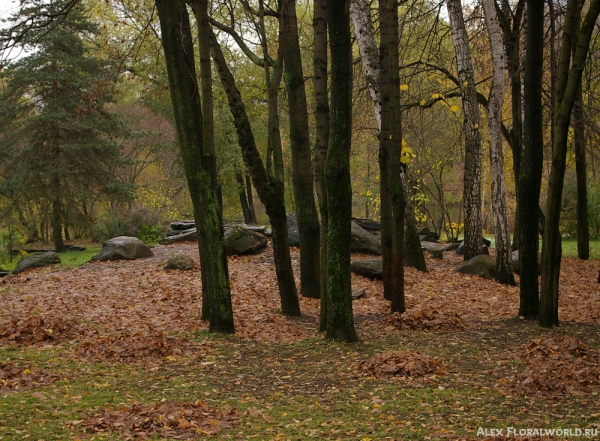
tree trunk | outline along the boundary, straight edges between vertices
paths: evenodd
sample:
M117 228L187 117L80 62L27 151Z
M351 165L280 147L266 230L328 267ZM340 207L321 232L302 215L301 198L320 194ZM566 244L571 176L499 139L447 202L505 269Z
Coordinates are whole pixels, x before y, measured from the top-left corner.
M211 51L222 84L226 94L238 136L238 140L247 169L251 176L260 199L264 205L272 226L273 236L272 235L274 257L281 302L281 307L283 315L300 316L300 309L290 257L285 206L283 196L283 185L279 185L277 180L271 181L264 166L257 148L252 130L241 95L236 85L216 38L211 34Z
M52 149L53 161L55 165L51 178L51 217L53 242L56 252L64 252L66 249L63 239L62 223L63 213L61 191L61 182L59 169L60 153L60 147L57 139Z
M539 322L540 326L551 327L559 325L558 308L558 297L561 257L560 217L568 141L570 118L581 80L593 30L600 11L600 0L592 0L582 23L579 35L575 38L576 25L579 21L581 7L579 0L569 0L563 28L560 58L558 67L554 111L555 136L553 141L552 162L546 208L546 223L543 240L542 257L542 283ZM574 52L571 45L575 45Z
M325 167L329 137L329 108L327 70L328 47L327 30L327 13L325 0L314 0L314 13L313 18L314 40L313 69L313 76L315 107L315 132L316 132L313 158L315 178L315 185L319 207L320 217L321 265L321 276L320 331L325 332L327 325L327 261L327 240L328 224L327 201L327 191L325 179Z
M204 266L200 269L205 275L208 292L204 291L203 296L209 295L210 303L210 332L234 333L234 328L227 263L227 259L222 240L222 226L212 173L214 165L210 163L215 157L204 151L202 117L198 86L195 71L195 63L189 19L185 3L171 0L156 0L156 5L160 20L161 34L178 137L188 185L194 208L198 236L204 238L198 243L202 250L199 255L204 257Z
M391 312L405 313L404 282L404 228L405 204L403 188L401 180L402 171L400 162L402 146L402 139L400 105L399 55L398 50L399 43L398 26L398 8L396 0L389 0L382 2L387 11L380 15L380 28L387 27L388 31L381 35L386 35L387 39L381 38L381 45L388 44L387 59L382 59L380 72L384 72L383 65L387 64L386 70L390 76L388 80L381 79L381 86L382 96L389 95L389 101L382 100L381 118L382 126L382 131L391 134L384 147L389 149L388 159L389 183L392 217L392 241L390 275L392 291L391 296ZM390 89L384 92L384 84ZM384 128L386 124L390 124L388 128Z
M457 58L457 65L461 91L464 117L465 147L464 187L463 200L465 214L464 231L465 252L464 257L466 261L483 252L482 243L481 208L481 144L480 117L470 49L462 11L461 0L449 0L447 4L452 32L452 36Z
M219 208L218 212L220 217L222 217L222 196L217 177L214 138L214 130L212 80L212 72L210 56L209 39L210 24L209 23L207 0L193 0L191 6L197 23L198 31L199 59L201 86L203 137L203 156L205 156L205 163L209 165L213 189L217 194ZM207 295L203 298L201 319L206 320L210 320L211 301L211 297ZM201 268L208 264L201 245L203 238L199 236L198 239L200 260ZM209 292L208 283L205 272L201 271L202 292ZM211 164L215 164L214 168Z
M351 101L352 87L352 60L349 15L349 1L327 0L327 19L331 52L331 83L330 134L326 165L326 178L328 210L328 235L327 239L328 267L328 296L326 337L341 341L350 342L357 341L352 308L350 261L350 241L352 197L350 175L350 164L352 109Z
M245 176L246 190L247 202L251 224L258 224L254 205L253 200L253 190L250 177L247 173Z
M502 144L502 109L504 101L505 85L505 74L504 51L494 0L483 0L483 6L492 54L493 76L491 91L489 101L488 118L490 142L490 159L492 171L492 203L494 215L496 254L496 280L502 284L516 285L512 265L512 258L506 201L504 173L504 158Z
M508 78L510 83L512 126L510 132L510 144L513 160L513 168L517 206L519 205L519 183L522 143L523 142L522 121L523 114L522 105L521 57L521 25L525 8L525 0L518 0L513 13L508 0L502 0L501 8L497 10L507 57ZM519 213L517 209L514 226L512 250L517 250L519 246Z
M578 89L573 111L573 120L572 124L574 133L574 145L576 169L577 195L577 241L578 257L583 260L589 260L590 250L589 242L590 238L589 231L588 206L587 185L586 145L582 93L581 84Z
M539 199L542 174L543 144L542 117L543 113L542 104L542 84L540 80L543 73L543 62L544 40L543 36L544 6L543 2L538 0L527 0L527 16L524 70L524 104L523 147L521 161L518 193L519 245L520 285L520 301L519 316L526 318L537 318L539 311L538 280L538 252L539 246L538 221Z
M238 192L244 219L244 223L249 224L251 223L251 219L245 189L245 185L244 180L240 172L237 169L235 173L236 177L236 180L238 188Z
M298 32L295 0L283 0L282 16L283 24L284 77L288 94L290 129L290 140L292 155L292 174L300 240L300 266L301 292L305 297L319 298L321 293L320 282L320 260L319 221L315 202L313 186L314 179L311 158L308 119L308 112Z
M350 11L361 56L365 77L374 107L374 114L379 130L381 130L381 102L379 78L380 74L379 54L375 37L375 32L370 13L370 2L363 0L351 0ZM411 202L409 189L405 170L401 175L401 179L405 204L405 216L404 264L423 272L427 271L426 263L421 246L414 214L414 209ZM366 209L368 219L368 202Z

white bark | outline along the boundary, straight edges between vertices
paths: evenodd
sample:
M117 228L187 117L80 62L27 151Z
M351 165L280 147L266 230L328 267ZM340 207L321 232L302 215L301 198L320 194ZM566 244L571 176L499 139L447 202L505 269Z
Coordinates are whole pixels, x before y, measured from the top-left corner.
M503 42L498 21L494 0L483 0L483 6L486 24L490 43L492 59L492 86L489 100L488 121L490 140L489 144L492 180L492 203L494 219L496 243L496 259L497 279L502 283L511 284L515 283L512 271L510 240L506 202L504 171L504 163L501 128L502 124L502 110L505 92L505 66Z
M351 0L350 7L350 12L353 23L361 57L364 68L365 77L374 106L374 111L379 131L381 129L381 102L379 86L379 73L380 69L379 62L379 52L375 36L375 32L370 12L370 2L367 0Z
M465 243L465 260L482 253L481 228L481 143L480 118L470 49L462 11L461 0L447 0L447 6L452 34L453 43L456 50L458 74L462 97L464 120L465 144L464 193L463 201L465 214L465 227L464 231Z

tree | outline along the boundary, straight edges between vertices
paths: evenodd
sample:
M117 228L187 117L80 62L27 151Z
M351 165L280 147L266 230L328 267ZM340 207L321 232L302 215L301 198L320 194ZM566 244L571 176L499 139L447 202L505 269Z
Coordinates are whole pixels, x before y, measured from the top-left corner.
M295 0L283 0L282 12L284 64L284 79L288 95L290 127L290 140L292 155L292 175L300 239L300 263L301 291L304 296L316 298L321 296L320 281L320 255L319 222L315 202L313 185L314 179L311 160L307 103L302 65L302 60L299 42Z
M350 230L352 199L350 176L350 156L352 125L351 93L352 89L352 60L349 11L349 0L327 0L327 19L331 56L331 81L330 134L325 173L327 193L328 229L327 246L328 260L327 264L328 294L326 337L341 341L351 342L357 340L352 309L350 266Z
M19 173L21 186L33 190L51 205L52 238L57 252L65 251L63 235L66 208L72 204L69 188L93 188L98 192L111 195L115 198L127 198L132 187L121 181L112 173L122 158L116 139L124 130L116 114L110 113L107 105L114 99L114 70L110 63L98 59L85 50L84 36L96 32L95 26L88 20L82 6L77 6L54 28L30 33L19 43L33 49L33 53L9 66L4 72L9 82L1 97L3 108L0 114L6 139L11 146L9 167L12 173ZM54 4L26 8L21 13L26 17L55 13L65 7L65 1Z
M464 118L465 146L464 189L464 196L463 200L465 215L465 223L464 234L465 250L464 259L468 260L477 255L482 253L481 205L481 143L480 120L476 87L468 39L460 0L449 0L447 4L456 55L459 81L462 98Z
M483 5L492 55L492 65L493 77L489 101L488 118L490 142L490 157L492 172L492 199L494 219L496 244L496 278L500 283L516 285L513 273L511 255L510 236L506 203L504 172L504 159L502 145L502 109L504 101L505 85L505 73L504 52L494 0L484 0Z
M540 305L539 324L544 327L559 326L558 309L558 295L560 271L562 253L560 229L559 227L563 186L571 115L580 85L593 30L597 19L600 14L600 0L592 0L587 11L578 34L575 35L581 7L580 0L568 0L564 26L557 75L554 109L554 122L555 132L552 151L552 164L549 182L546 209L546 226L543 237L542 260L542 283Z
M189 18L185 3L179 1L163 0L155 0L161 27L161 34L177 131L189 189L194 207L194 213L199 236L203 238L199 243L199 253L205 265L200 269L205 274L207 291L203 291L204 301L210 301L210 332L234 333L234 328L226 254L223 245L222 225L213 176L216 165L214 157L204 144L202 112L197 79L195 71L195 60Z

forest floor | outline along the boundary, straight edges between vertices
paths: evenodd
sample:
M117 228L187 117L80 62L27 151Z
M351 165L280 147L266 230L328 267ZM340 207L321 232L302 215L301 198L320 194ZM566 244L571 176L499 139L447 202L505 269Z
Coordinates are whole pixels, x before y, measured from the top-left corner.
M200 321L201 287L199 271L166 271L162 266L171 255L183 253L199 261L195 243L154 247L155 257L136 261L96 262L73 268L48 268L30 271L0 280L0 440L100 440L153 439L362 440L600 439L600 286L597 282L600 261L562 260L559 329L543 330L536 323L517 319L519 288L453 272L462 259L447 251L443 260L427 259L428 273L406 268L407 314L390 316L380 282L353 275L353 287L365 288L365 296L352 302L360 343L341 344L325 340L318 330L319 300L301 298L302 318L289 318L281 315L271 249L257 255L228 258L236 334L229 336L210 334L206 323ZM294 270L299 270L298 251L293 249ZM553 439L540 433L544 430L557 430Z

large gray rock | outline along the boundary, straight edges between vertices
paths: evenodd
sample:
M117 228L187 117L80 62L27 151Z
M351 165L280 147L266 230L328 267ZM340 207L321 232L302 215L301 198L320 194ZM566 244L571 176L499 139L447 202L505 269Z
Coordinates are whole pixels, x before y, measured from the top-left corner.
M467 262L464 263L456 269L456 272L470 275L474 275L489 279L494 279L496 275L496 269L495 262L490 256L486 255L479 255L474 257Z
M300 246L300 238L298 225L297 218L295 213L287 213L286 217L287 221L288 237L290 246L296 246L296 247Z
M238 255L255 253L265 248L267 244L267 240L265 236L259 233L247 229L241 226L235 225L228 228L224 235L224 244L227 255Z
M60 257L53 251L46 251L44 252L36 252L26 255L17 265L17 266L13 272L15 274L21 273L27 269L45 267L53 264L57 264L61 263Z
M513 271L517 274L519 274L520 269L519 256L519 252L518 250L511 252L511 261L513 269ZM542 274L541 273L541 253L538 253L538 275Z
M421 248L429 252L432 256L433 257L439 259L443 259L443 248L441 244L433 242L425 241L421 241Z
M484 237L482 237L483 251L483 253L489 255L489 251L488 249L491 245L491 241L487 239ZM464 249L465 245L463 240L455 251L456 255L464 255Z
M452 242L454 243L449 243L445 245L442 246L442 251L454 251L458 249L461 244L462 243L456 242Z
M196 228L190 228L192 229L185 230L176 235L172 235L162 239L160 242L162 244L169 244L182 242L193 241L197 241L197 232Z
M102 250L100 253L92 257L93 262L94 261L134 260L141 258L151 257L155 254L139 239L134 237L124 236L119 236L104 242Z
M190 257L184 254L180 254L169 258L165 264L165 269L174 270L189 270L194 268L195 264L194 260Z
M373 234L367 231L354 222L351 222L351 252L366 253L380 255L381 253L381 243Z
M371 278L379 279L381 280L383 278L382 273L382 261L380 257L375 259L371 259L357 260L351 262L351 271L357 274Z

